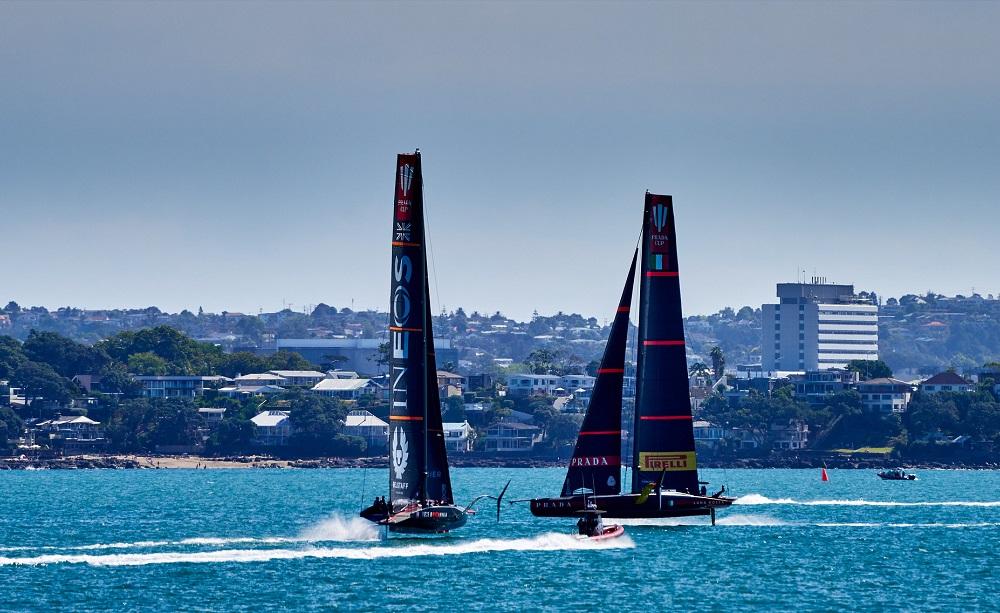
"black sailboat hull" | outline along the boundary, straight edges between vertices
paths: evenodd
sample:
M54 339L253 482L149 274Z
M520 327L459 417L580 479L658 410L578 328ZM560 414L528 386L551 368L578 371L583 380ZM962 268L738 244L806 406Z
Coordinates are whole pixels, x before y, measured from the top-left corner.
M405 509L393 514L388 514L384 506L380 507L374 505L367 508L360 513L361 517L379 525L387 525L390 531L404 533L444 533L464 526L467 521L468 515L463 509L453 505L433 505L420 508Z
M604 511L604 517L617 518L657 518L703 516L711 515L713 510L729 507L735 499L721 496L700 496L669 492L664 492L659 495L626 494L598 496L575 496L533 499L529 503L532 514L539 517L574 517L585 508L587 502L596 504L597 508Z

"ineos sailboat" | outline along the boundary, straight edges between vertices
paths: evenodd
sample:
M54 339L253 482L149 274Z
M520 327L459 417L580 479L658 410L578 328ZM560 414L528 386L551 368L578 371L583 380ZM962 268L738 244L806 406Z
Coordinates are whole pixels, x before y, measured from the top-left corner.
M377 499L376 503L361 512L361 516L399 532L446 532L463 526L472 507L478 500L493 496L480 496L465 508L455 506L449 473L438 389L428 289L423 202L421 158L418 152L397 155L393 224L392 228L390 320L389 330L391 402L389 419L389 500Z
M688 385L672 197L646 193L641 243L633 260L597 377L560 497L531 499L530 504L532 514L545 517L570 517L592 504L611 518L677 517L710 515L714 521L716 509L731 505L734 499L723 496L724 488L710 497L698 477ZM635 417L632 426L632 475L629 492L622 493L621 478L622 391L627 330L637 256L641 256L637 351Z

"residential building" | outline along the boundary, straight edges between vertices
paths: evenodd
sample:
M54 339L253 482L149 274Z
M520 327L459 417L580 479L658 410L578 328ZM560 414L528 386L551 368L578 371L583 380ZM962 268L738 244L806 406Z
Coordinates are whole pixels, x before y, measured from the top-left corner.
M460 423L456 422L447 422L443 423L446 449L450 453L466 453L472 451L475 438L475 431L467 420Z
M932 394L942 392L971 392L976 390L975 384L967 380L953 371L946 371L937 374L924 381L920 385L920 391L925 393Z
M223 407L203 407L198 409L198 413L208 426L214 427L221 423L227 409Z
M384 453L388 448L389 428L388 423L366 410L351 410L345 418L344 429L346 434L363 437L366 441L368 452Z
M481 374L469 375L466 379L467 383L466 388L469 391L494 390L496 382L493 374L483 373Z
M439 388L446 386L452 386L457 388L460 390L465 386L464 377L454 373L442 370L437 370L437 384Z
M263 446L285 446L292 431L289 411L267 410L256 415L250 420L254 425L256 442Z
M502 453L521 453L528 452L542 439L541 428L518 422L501 422L489 427L486 434L485 443L486 451Z
M67 454L72 454L93 451L102 447L107 443L100 423L82 415L58 416L51 420L47 420L36 423L35 427L38 433L34 436L37 443L46 438L50 447L58 449Z
M229 386L223 387L218 390L219 395L234 398L238 397L261 396L265 396L283 393L285 388L273 385L247 385L243 386Z
M868 410L881 412L886 414L893 413L902 413L906 411L913 393L913 386L903 381L891 378L877 378L857 383L857 390L860 394L863 407Z
M513 374L508 377L507 392L513 396L548 395L555 395L557 388L561 387L561 377L554 375L528 374Z
M795 397L814 405L824 403L828 397L840 392L852 389L860 381L858 372L838 368L825 370L812 370L802 374L795 374L788 376L789 380L794 386L794 393Z
M331 364L336 364L338 368L364 373L374 374L387 371L387 366L379 364L379 348L386 340L374 338L280 338L275 341L274 350L280 350L296 352L315 365L326 367ZM450 339L434 338L434 344L437 363L444 364L449 362L458 363L458 351L452 347Z
M773 448L779 450L797 450L806 448L808 441L809 429L806 423L797 419L790 419L786 421L772 423L769 432Z
M312 370L271 370L267 373L281 377L286 382L280 385L298 387L312 387L329 376L325 373Z
M269 372L270 373L255 373L243 375L235 377L233 381L237 387L279 386L284 387L288 386L289 382L283 377Z
M721 427L704 420L695 420L693 424L694 438L696 445L701 445L713 449L717 447L724 438L724 429Z
M331 370L326 372L329 378L342 379L356 379L360 378L358 373L354 371L336 370Z
M827 284L824 278L813 277L813 283L782 283L777 285L778 304L762 304L762 362L764 367L774 371L807 371L846 367L851 360L878 360L878 307L868 298L862 298L855 294L853 285Z
M335 379L331 378L322 380L313 387L312 391L320 395L329 397L338 398L345 400L356 400L363 395L370 394L377 394L382 387L370 379Z
M193 398L202 395L206 387L211 387L228 379L224 377L212 376L137 376L133 378L142 386L142 396L150 398Z

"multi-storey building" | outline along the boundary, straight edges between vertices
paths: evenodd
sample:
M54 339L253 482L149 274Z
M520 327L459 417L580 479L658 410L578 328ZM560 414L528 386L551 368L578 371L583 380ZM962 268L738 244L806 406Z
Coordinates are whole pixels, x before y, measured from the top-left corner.
M777 285L778 304L762 304L762 362L764 367L776 371L800 371L844 368L852 360L878 360L878 308L870 299L857 297L853 285L838 285L825 283L825 279L813 277L813 283L783 283Z

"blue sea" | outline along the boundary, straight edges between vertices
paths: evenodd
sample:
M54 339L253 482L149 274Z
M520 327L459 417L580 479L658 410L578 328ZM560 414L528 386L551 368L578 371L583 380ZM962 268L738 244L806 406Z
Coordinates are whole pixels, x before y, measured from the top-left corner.
M881 482L872 471L830 470L830 482L821 482L818 470L704 470L701 474L715 486L726 484L739 501L712 528L705 519L627 521L626 536L603 544L581 543L573 537L573 519L534 519L525 504L505 505L499 524L488 500L465 528L443 537L388 537L355 515L374 495L384 493L386 471L354 469L306 470L158 470L8 471L0 474L0 610L142 611L483 610L682 610L799 611L1000 610L1000 471L919 471L915 482ZM564 474L560 469L455 469L452 476L459 502L499 489L511 478L510 499L557 493Z

